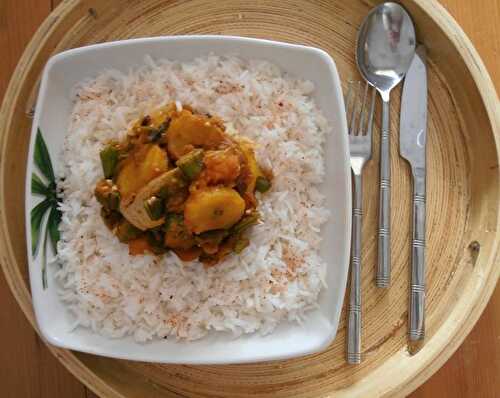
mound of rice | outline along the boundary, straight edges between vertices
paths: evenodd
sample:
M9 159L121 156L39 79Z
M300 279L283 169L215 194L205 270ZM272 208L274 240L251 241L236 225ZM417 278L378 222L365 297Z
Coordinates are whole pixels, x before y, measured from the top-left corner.
M323 142L329 126L310 96L314 88L312 83L291 78L274 65L263 61L246 61L234 56L222 57L211 55L186 63L146 58L144 66L125 73L109 69L95 78L81 82L74 90L74 105L62 154L63 168L60 172L62 222L58 261L63 266L56 274L62 298L75 318L75 326L91 328L95 332L116 339L130 334L140 343L156 338L198 339L213 331L228 331L238 336L244 333L271 333L280 321L303 321L308 310L317 307L318 294L324 285L326 265L318 253L321 238L320 228L330 215L323 205L325 199L316 187L324 178ZM162 256L130 256L127 248L106 228L99 214L100 207L93 194L94 185L103 176L98 152L109 139L123 139L132 121L156 107L172 101L193 105L195 109L222 117L230 129L248 137L258 144L256 152L259 162L272 169L275 176L272 190L258 197L262 223L251 230L249 247L240 255L232 255L222 263L207 269L197 262L183 263L173 254Z

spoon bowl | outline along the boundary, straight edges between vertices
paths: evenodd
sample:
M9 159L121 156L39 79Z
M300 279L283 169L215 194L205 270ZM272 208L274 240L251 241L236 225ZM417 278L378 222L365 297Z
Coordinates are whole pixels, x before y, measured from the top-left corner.
M396 3L386 2L375 8L368 14L359 31L356 55L358 67L363 77L379 91L384 98L404 77L414 56L416 43L414 26L410 16L403 7Z

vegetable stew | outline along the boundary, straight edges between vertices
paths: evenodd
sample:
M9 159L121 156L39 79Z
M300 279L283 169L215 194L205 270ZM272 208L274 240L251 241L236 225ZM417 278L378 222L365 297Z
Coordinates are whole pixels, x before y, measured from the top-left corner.
M126 139L122 142L110 142L100 153L104 178L95 186L95 196L102 206L101 213L104 222L121 242L129 244L129 254L136 255L148 253L160 255L172 249L183 262L198 259L208 266L215 265L230 253L241 253L250 243L244 232L259 222L255 192L264 193L271 188L270 172L265 173L256 161L253 143L248 139L227 134L223 120L215 116L199 113L189 106L172 103L152 112L136 121L127 133Z

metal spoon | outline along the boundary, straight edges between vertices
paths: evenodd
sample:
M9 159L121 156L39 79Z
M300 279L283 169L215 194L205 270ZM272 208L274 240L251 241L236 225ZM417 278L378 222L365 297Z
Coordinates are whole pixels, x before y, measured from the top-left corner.
M416 43L414 25L408 13L397 3L387 2L379 5L370 12L364 21L358 34L356 56L358 67L365 80L379 91L383 102L380 153L380 193L378 261L376 283L378 287L388 287L390 279L390 140L389 126L390 122L389 106L390 92L404 77L414 56Z

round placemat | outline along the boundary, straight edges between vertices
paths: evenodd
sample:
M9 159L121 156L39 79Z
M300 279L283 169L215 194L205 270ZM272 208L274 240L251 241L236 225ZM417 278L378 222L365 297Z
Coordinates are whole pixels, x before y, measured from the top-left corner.
M469 332L489 299L499 277L499 140L500 120L497 96L483 64L468 39L440 5L422 0L402 1L415 20L419 40L428 47L428 76L429 80L427 222L427 337L423 347L409 347L407 339L407 320L411 224L411 181L408 165L398 156L398 137L400 90L394 92L391 110L392 156L392 282L389 290L377 289L374 283L377 243L378 179L380 109L377 110L373 158L365 170L362 285L363 299L363 363L356 367L345 363L345 311L342 317L337 337L328 350L318 354L286 361L228 366L185 366L149 364L104 358L49 347L71 372L98 394L116 397L208 396L229 397L285 397L370 396L403 395L417 387L445 362ZM24 187L15 181L24 181L26 166L18 161L22 155L26 159L31 121L30 116L42 68L51 55L62 50L92 43L137 37L185 34L228 34L271 39L320 47L333 56L344 84L350 79L359 79L354 60L355 36L360 23L373 4L364 0L308 1L302 0L213 1L205 0L171 1L70 0L62 3L44 22L26 50L13 76L0 114L1 174L1 195L0 230L1 262L9 284L24 311L36 329L27 283L26 248L24 230L24 208L15 204L24 203Z

